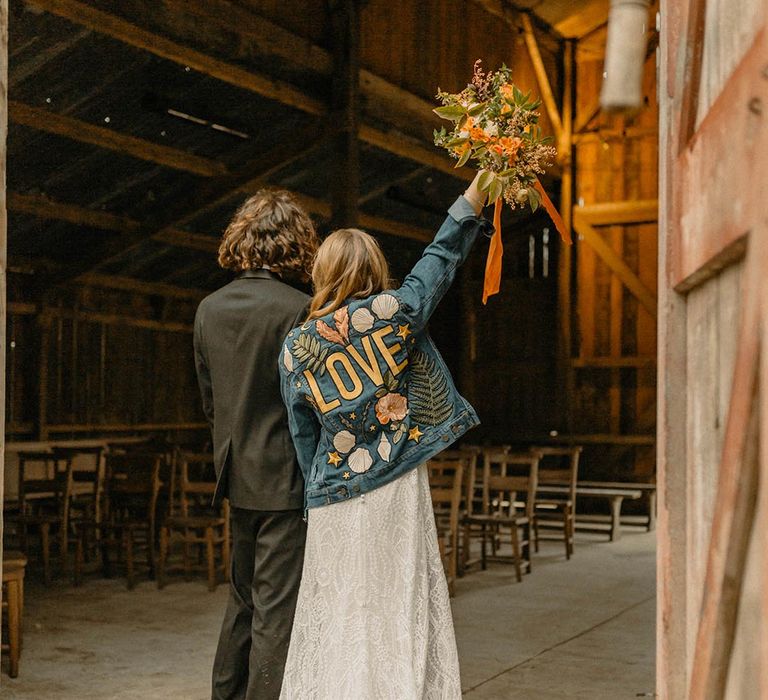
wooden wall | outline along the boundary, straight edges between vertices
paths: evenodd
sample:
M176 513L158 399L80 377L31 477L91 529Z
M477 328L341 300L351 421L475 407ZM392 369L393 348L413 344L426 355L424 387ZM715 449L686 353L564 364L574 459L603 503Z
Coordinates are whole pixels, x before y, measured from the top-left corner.
M655 472L654 434L656 405L656 320L587 242L580 237L576 242L574 341L574 394L572 412L574 433L605 435L601 465L594 477L651 479ZM658 150L655 62L652 51L646 63L644 83L645 107L631 120L596 114L603 69L601 36L593 36L585 46L577 48L575 137L575 206L656 199ZM638 278L654 293L657 285L657 227L655 223L598 227L598 232Z

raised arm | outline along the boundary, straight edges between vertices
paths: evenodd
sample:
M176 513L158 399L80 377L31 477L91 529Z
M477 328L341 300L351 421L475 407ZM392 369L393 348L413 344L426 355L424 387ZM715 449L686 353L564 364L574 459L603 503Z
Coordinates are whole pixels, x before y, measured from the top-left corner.
M426 325L439 302L452 284L458 267L465 261L479 234L493 232L491 223L479 217L483 204L483 197L479 191L477 184L481 173L478 174L463 195L458 198L448 210L448 216L429 245L404 281L397 293L402 303L404 312L411 317L413 330L419 330Z

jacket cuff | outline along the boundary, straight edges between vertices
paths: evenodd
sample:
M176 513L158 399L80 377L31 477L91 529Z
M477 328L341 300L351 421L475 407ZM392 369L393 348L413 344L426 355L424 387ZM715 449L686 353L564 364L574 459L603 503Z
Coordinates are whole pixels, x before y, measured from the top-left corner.
M480 217L475 211L473 207L463 195L460 195L448 210L448 214L457 222L461 222L464 219L469 217L476 218Z

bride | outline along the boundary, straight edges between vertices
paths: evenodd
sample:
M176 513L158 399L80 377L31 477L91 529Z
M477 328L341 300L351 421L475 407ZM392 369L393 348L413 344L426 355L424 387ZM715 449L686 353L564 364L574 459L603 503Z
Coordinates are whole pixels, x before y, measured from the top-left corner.
M480 233L490 233L490 223L478 217L483 198L478 189L478 177L448 211L449 216L399 289L389 289L389 269L375 238L357 229L338 229L318 249L312 273L315 292L306 323L288 334L280 358L281 384L292 436L304 477L308 528L303 574L280 698L295 700L461 698L459 666L446 582L440 558L425 462L479 423L475 410L458 393L446 366L428 334L427 323Z

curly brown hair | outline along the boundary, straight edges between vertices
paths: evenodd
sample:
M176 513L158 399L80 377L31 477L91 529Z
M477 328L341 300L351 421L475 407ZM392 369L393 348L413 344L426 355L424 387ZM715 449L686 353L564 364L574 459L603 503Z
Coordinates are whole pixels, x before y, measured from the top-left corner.
M239 208L224 233L218 252L218 262L222 268L238 271L268 267L278 273L292 273L304 276L309 275L319 241L312 221L289 191L262 189L246 200Z

